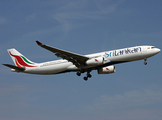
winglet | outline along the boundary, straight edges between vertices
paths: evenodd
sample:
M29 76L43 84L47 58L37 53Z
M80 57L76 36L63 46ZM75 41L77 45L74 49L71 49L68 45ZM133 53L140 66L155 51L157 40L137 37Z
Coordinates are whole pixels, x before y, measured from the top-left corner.
M41 42L37 41L36 42L39 46L43 45Z

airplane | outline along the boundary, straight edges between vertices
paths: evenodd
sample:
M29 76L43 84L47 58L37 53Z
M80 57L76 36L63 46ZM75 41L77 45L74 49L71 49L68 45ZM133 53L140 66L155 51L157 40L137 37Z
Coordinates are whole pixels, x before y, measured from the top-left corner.
M61 60L49 61L50 62L37 63L33 62L28 59L23 55L13 48L7 50L13 61L15 65L6 64L2 64L10 68L12 68L11 71L13 72L17 72L33 74L49 75L50 74L57 74L69 72L75 72L79 77L82 73L86 72L87 73L85 77L83 79L86 81L93 76L89 73L93 70L97 70L98 74L110 74L115 72L115 68L114 64L116 64L134 61L140 60L144 59L144 63L146 66L147 62L147 58L151 57L155 55L161 51L160 49L155 47L156 46L139 46L131 47L120 49L108 51L97 53L85 55L82 55L70 52L56 48L46 45L38 41L36 41L37 44L43 48L44 48L54 53L58 57L62 58Z

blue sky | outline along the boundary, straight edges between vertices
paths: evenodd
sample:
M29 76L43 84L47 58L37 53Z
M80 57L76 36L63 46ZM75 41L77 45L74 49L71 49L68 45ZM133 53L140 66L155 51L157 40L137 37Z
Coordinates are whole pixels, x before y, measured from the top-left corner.
M6 63L13 64L11 59L6 50L10 48L15 48L29 59L35 62L44 62L59 59L54 54L38 46L34 41L38 40L48 45L80 54L87 54L127 47L139 45L153 45L162 49L162 1L160 0L114 0L67 0L22 0L0 1L0 64ZM82 120L96 120L100 119L105 120L162 120L162 80L161 63L162 57L160 53L148 59L148 66L143 65L143 60L134 62L115 65L116 69L116 73L105 75L98 75L96 71L92 72L93 77L86 82L83 80L84 74L80 78L74 73L69 73L57 75L35 75L16 73L11 72L9 68L1 65L0 70L0 119L7 120Z

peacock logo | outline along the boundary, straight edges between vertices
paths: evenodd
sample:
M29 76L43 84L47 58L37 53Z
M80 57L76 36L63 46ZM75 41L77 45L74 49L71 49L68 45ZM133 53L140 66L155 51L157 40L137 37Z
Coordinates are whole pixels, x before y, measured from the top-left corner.
M35 64L33 63L28 60L23 56L20 56L11 54L10 50L9 53L11 56L15 58L15 64L19 67L36 67L31 64Z

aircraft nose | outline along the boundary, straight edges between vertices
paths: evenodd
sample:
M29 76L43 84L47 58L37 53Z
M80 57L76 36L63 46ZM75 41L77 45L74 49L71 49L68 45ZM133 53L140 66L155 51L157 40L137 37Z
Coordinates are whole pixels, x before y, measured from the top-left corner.
M159 53L161 51L158 47L157 49L157 53Z

